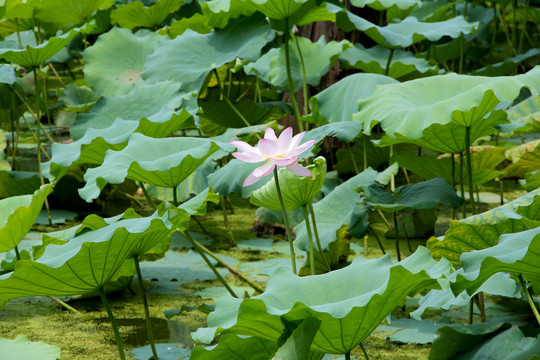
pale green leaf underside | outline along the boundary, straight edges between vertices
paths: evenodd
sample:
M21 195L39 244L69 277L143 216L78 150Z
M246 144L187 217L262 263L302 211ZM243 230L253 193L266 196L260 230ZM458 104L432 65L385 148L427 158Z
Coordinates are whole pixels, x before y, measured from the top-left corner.
M16 78L14 68L8 65L0 64L0 83L7 84L14 84L16 80Z
M283 20L289 18L293 16L305 5L310 3L314 3L314 1L310 0L246 0L244 4L246 8L258 11L262 13L267 17L271 19L279 20Z
M33 360L38 358L41 360L55 360L60 359L61 353L60 348L45 343L41 341L37 342L31 342L25 335L19 335L14 339L0 339L0 347L2 350L2 356L8 359L29 360Z
M223 167L219 169L212 174L208 176L208 184L217 192L224 196L234 193L246 198L250 197L251 193L265 184L269 180L273 180L273 178L270 174L250 186L243 187L243 183L251 172L261 164L259 163L246 163L237 159L233 159Z
M352 114L358 112L358 99L369 97L377 86L397 82L393 79L383 75L373 74L354 74L346 77L314 96L310 100L310 105L316 123L320 123L317 118L322 117L325 122L331 123L348 121L352 121ZM352 49L348 49L342 56L349 52Z
M405 10L415 6L421 5L423 1L415 0L352 0L351 3L354 6L359 7L363 7L368 6L376 10L385 10L390 8L394 6L401 10Z
M314 197L319 193L323 185L326 173L326 162L324 157L319 157L314 160L313 164L306 167L312 172L312 177L298 176L293 174L285 168L278 169L278 177L285 210L290 211L298 209L309 204ZM255 205L264 207L273 210L281 210L281 206L279 200L277 190L273 177L262 187L251 193L250 202Z
M120 151L108 151L101 166L87 170L84 177L87 183L79 192L80 196L88 201L98 197L101 189L108 183L119 184L127 178L159 186L171 188L179 184L201 165L208 157L220 148L216 143L204 138L170 138L158 139L147 137L136 132L130 138L126 147Z
M388 255L378 259L358 259L346 268L315 276L298 277L285 268L278 269L271 277L264 293L251 299L235 299L231 297L222 297L216 301L216 310L208 316L208 325L216 328L217 332L258 336L271 340L277 340L283 331L283 325L280 317L288 321L300 321L310 316L322 321L319 330L315 336L311 349L332 354L345 354L355 347L370 334L407 294L417 290L436 286L436 278L449 269L449 263L437 263L432 260L427 249L419 248L416 253L400 263L393 265ZM196 333L193 336L205 342L211 340L213 333L208 337L204 330Z
M364 123L364 132L369 133L371 129L376 123L380 123L387 135L392 136L399 134L403 137L410 139L418 139L423 136L422 132L434 124L445 125L455 119L456 125L470 126L479 121L502 101L511 101L515 99L522 87L529 87L533 94L538 94L540 90L540 66L525 74L507 77L483 77L452 74L429 77L397 84L392 84L377 88L371 97L359 100L359 112L353 117Z
M201 7L204 15L206 15L207 20L206 24L212 28L224 28L231 20L236 19L243 15L248 16L257 10L245 6L245 0L212 0L203 3Z
M33 195L23 195L6 198L0 201L0 252L6 252L14 249L17 245L27 234L37 218L40 212L46 197L52 192L52 185L43 185L40 189L36 190Z
M133 35L128 29L114 28L107 33L101 34L95 44L85 50L83 56L85 65L84 72L87 83L101 96L124 95L128 93L133 86L142 82L141 75L147 57L152 54L158 45L164 38L153 32L140 31ZM137 1L130 4L142 4Z

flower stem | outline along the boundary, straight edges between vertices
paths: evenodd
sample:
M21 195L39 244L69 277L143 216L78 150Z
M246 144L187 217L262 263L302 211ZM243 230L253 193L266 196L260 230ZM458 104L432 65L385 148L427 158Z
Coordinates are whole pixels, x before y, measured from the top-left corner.
M289 41L290 39L290 31L288 21L288 19L285 19L285 30L284 37L285 55L285 59L287 79L289 91L290 96L298 126L300 131L304 131L302 122L298 102L297 104L296 94L293 83L291 70Z
M395 242L397 254L398 261L401 261L401 258L399 244L399 233L398 229L397 212L394 212L393 215L394 220L395 236Z
M385 75L388 76L391 64L392 59L394 54L395 48L391 48L390 51L389 57L388 57L386 66L385 71Z
M98 290L101 297L102 302L106 310L110 320L115 336L119 352L119 355L121 360L125 360L126 359L124 349L116 321L106 297L103 288L99 288Z
M17 246L16 245L14 249L17 261L20 261L21 259L20 253Z
M315 275L315 266L314 247L313 240L311 231L311 227L309 219L309 215L308 213L305 204L302 208L305 222L308 236L309 245L309 249L310 267L311 275Z
M287 234L289 243L290 253L292 265L292 270L294 274L297 274L296 263L294 248L291 231L289 225L288 219L284 205L281 191L279 183L277 165L274 169L274 178L276 186L279 201L282 213Z
M538 323L540 324L540 315L532 298L528 288L521 274L518 276L521 285L524 291L527 298L527 300L532 311Z
M295 41L297 49L301 67L302 72L303 86L304 109L304 115L307 115L309 111L308 99L307 88L306 74L305 65L298 39L298 37L293 34L293 37Z
M138 256L134 256L134 261L137 275L139 282L145 315L145 318L148 338L153 356L153 360L158 360L157 350L156 350L154 338L150 316L147 299L139 262Z
M464 169L464 163L463 152L461 152L460 155L460 192L461 196L464 201L462 208L463 212L463 218L467 218L466 204L465 200L464 181L464 175L463 177Z
M367 360L369 360L369 357L366 350L365 349L362 343L360 343L360 346L366 359Z
M191 235L187 232L180 232L191 243L194 248L201 256L219 280L230 294L232 296L237 299L238 297L226 281L221 275L212 263L207 257L203 249L201 249L201 245L191 237Z
M173 187L173 204L176 208L178 205L177 188L177 185Z
M322 247L319 236L316 221L316 219L313 206L311 200L308 204L308 205L311 215L314 233L318 249L319 249L322 258L329 271L332 271L330 263L327 259Z
M470 203L471 207L472 215L476 215L476 209L474 197L474 193L472 173L472 162L470 148L470 126L468 126L464 129L466 130L465 135L465 149L467 160L467 164L469 193Z
M138 183L138 184L142 191L147 203L155 210L157 207L153 200L151 198L146 189L144 185L140 180Z

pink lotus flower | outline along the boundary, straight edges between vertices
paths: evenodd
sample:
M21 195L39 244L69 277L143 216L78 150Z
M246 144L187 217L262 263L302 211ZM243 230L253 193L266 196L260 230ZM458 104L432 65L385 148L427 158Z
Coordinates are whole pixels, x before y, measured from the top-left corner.
M311 140L299 146L305 132L300 133L293 137L293 131L290 126L282 132L278 139L273 129L269 127L266 129L264 138L259 140L258 144L254 147L243 141L231 141L230 143L242 152L235 152L231 154L236 158L249 163L255 163L264 161L263 165L255 169L246 179L243 185L245 187L253 184L274 170L275 166L281 167L285 167L292 173L301 176L313 177L311 172L306 168L298 164L299 155L313 146L317 140Z

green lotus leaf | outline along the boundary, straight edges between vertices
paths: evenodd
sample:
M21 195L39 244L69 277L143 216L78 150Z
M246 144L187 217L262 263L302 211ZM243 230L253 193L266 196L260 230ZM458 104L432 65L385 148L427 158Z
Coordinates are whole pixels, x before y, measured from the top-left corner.
M540 140L535 140L517 147L508 151L507 154L512 158L513 162L505 170L505 177L524 177L526 173L536 171L540 169L540 149Z
M395 212L407 209L430 209L440 205L458 208L463 204L463 200L456 194L456 190L451 186L442 178L435 178L430 180L413 184L409 184L398 187L394 192L385 191L381 184L371 184L366 187L362 187L360 190L364 203L368 206L385 211L391 212Z
M230 24L222 30L207 34L199 34L192 31L187 31L173 40L163 41L159 44L154 53L147 58L144 71L140 74L145 81L156 82L174 79L182 83L182 88L186 91L199 91L208 73L237 58L249 60L254 60L259 57L261 50L268 40L270 28L263 16L254 16L240 19ZM175 59L175 61L163 62L163 58Z
M334 136L341 141L345 142L349 142L353 140L361 133L362 129L362 124L357 121L340 121L342 122L331 123L326 125L320 126L308 131L307 132L303 139L304 141L315 140L321 141L327 136Z
M4 15L6 18L10 18L31 19L34 15L34 10L37 4L38 4L38 0L12 0L10 1L4 1L3 7L5 12Z
M241 139L247 142L255 142L262 138L267 127L271 127L275 130L279 130L276 123L265 123L267 124L256 125L240 128L230 128L226 130L223 134L209 138L212 140L219 142L228 142Z
M38 358L42 360L55 360L60 359L61 353L60 348L45 343L41 341L37 342L31 342L25 335L18 335L14 340L6 339L0 339L0 346L2 349L2 356L7 359L30 360Z
M73 140L79 140L89 128L104 129L110 127L117 118L132 121L139 123L138 131L146 135L156 137L164 137L181 128L198 110L195 95L191 93L185 93L180 90L181 84L169 81L155 84L144 84L133 87L126 95L118 95L101 98L88 114L78 114L76 124L69 129Z
M285 168L279 169L278 173L282 197L285 210L290 211L298 209L303 207L310 203L313 199L321 190L326 174L326 161L324 157L317 157L312 165L306 166L311 172L313 177L308 177L295 175ZM265 185L251 193L250 202L255 205L264 207L273 210L281 210L281 206L278 197L275 181L273 179L268 181Z
M191 350L192 349L186 348L186 344L180 343L159 343L154 345L158 354L160 360L174 360L183 359L189 357ZM131 353L134 359L141 360L147 360L152 358L153 354L150 345L139 347L132 350Z
M215 142L202 138L170 138L158 139L147 137L136 132L130 138L126 147L120 151L108 151L101 166L87 170L84 177L87 183L79 192L82 198L89 201L98 197L101 189L108 183L118 184L123 182L126 178L144 182L150 184L165 187L175 187L183 181L211 155L221 148ZM222 144L225 148L230 149L226 145Z
M321 78L330 70L344 50L350 46L350 42L344 40L340 42L333 41L326 43L325 38L321 37L317 42L312 42L308 39L303 37L297 37L298 42L303 59L309 59L309 61L304 61L306 78L306 82L313 86L318 86ZM283 89L288 89L286 65L285 64L285 44L280 47L272 49L253 63L248 64L244 68L247 73L258 73L263 80ZM293 86L296 91L303 86L303 76L300 58L295 41L290 41L288 46L290 50L290 60Z
M364 154L364 148L366 153L367 165L373 168L378 168L389 163L390 153L388 148L384 148L382 149L377 147L371 142L367 136L363 135L355 140L354 145L350 146L346 149L338 149L336 153L337 162L333 167L341 174L356 174L363 168Z
M94 292L110 281L114 281L121 276L133 274L133 267L131 261L126 261L135 256L143 255L162 242L169 241L171 232L170 223L166 222L155 214L150 217L122 220L96 230L85 232L60 245L50 245L46 247L42 256L34 261L25 260L18 262L14 272L0 277L0 305L15 297L28 296L67 296Z
M406 10L413 7L422 5L422 2L417 0L352 0L351 4L356 7L363 7L368 6L376 10L382 11L388 9L392 7L396 7L401 10Z
M391 50L382 46L377 45L368 49L364 48L361 44L355 44L354 47L347 50L341 55L340 59L344 64L344 68L355 68L366 72L379 74L383 75L386 74L386 69ZM397 49L399 50L394 50L387 76L396 79L415 72L423 74L435 74L438 70L438 66L429 62L422 58L415 57L413 53Z
M376 143L380 146L387 146L400 143L409 143L428 148L435 151L446 153L452 153L456 154L464 151L466 147L466 139L465 134L466 130L460 119L453 118L449 123L441 124L435 123L424 129L422 133L422 137L414 139L409 138L399 133L394 133L393 137L386 135ZM485 117L476 119L470 126L470 135L471 143L477 139L493 134L497 131L497 127L501 124L507 123L506 114L502 109L493 110ZM356 119L356 114L352 116Z
M52 185L43 185L31 195L23 195L6 198L0 201L0 252L6 252L15 248L29 231L39 214L46 198L52 191Z
M315 1L309 0L246 0L243 5L248 9L261 12L267 17L274 20L284 20L292 17L315 5ZM293 26L292 22L289 26Z
M261 164L257 163L247 163L233 158L229 163L208 176L208 184L219 193L224 196L234 193L246 198L250 197L251 193L264 185L267 181L273 179L270 174L256 183L246 187L243 187L243 183L249 174Z
M39 66L45 63L67 45L71 40L74 37L81 32L88 32L93 28L94 24L85 24L84 26L70 30L62 35L50 38L39 45L31 44L27 44L24 49L19 49L17 44L7 43L7 47L3 47L1 42L0 45L0 57L9 62L15 63L21 66L30 68Z
M527 230L540 226L538 219L540 215L540 198L537 191L524 196L504 205L472 217L457 221L452 221L449 229L441 240L434 237L428 240L427 245L435 259L439 259L443 257L447 259L456 266L461 265L460 256L464 253L476 250L482 250L497 245L499 238L502 234L521 232Z
M39 173L35 172L9 171L0 171L0 199L6 198L14 196L31 194L41 187L41 183Z
M169 27L159 31L159 34L164 35L169 35L170 38L173 39L181 35L187 30L189 29L200 34L208 34L212 32L213 28L209 27L207 23L208 19L206 16L199 13L195 13L194 15L188 18L183 18L179 20L172 22ZM203 8L206 3L203 3Z
M8 65L6 65L0 64L0 83L7 84L13 84L16 82L16 78L14 68Z
M57 143L53 143L51 148L52 154L51 160L42 164L42 171L45 176L57 179L63 176L70 166L78 164L86 164L99 165L103 162L107 150L119 151L126 146L129 138L138 126L138 122L116 119L109 128L101 129L89 128L86 132L83 137L71 143L65 144Z
M400 166L405 168L415 173L425 179L429 179L437 177L442 177L447 183L452 183L452 161L450 157L436 158L428 156L419 156L409 153L397 153L392 159L398 162ZM482 149L480 146L480 151L473 151L471 155L472 174L473 184L477 185L483 184L493 179L503 173L495 169L506 159L504 148L495 148L487 147ZM460 180L459 170L460 158L456 154L455 159L455 165L454 184L459 184ZM468 171L464 165L463 179L468 179Z
M463 271L457 274L457 279L451 285L454 294L458 294L465 290L470 294L474 293L486 280L496 273L501 272L511 272L517 274L523 274L536 276L540 275L540 268L537 266L540 261L540 227L520 232L504 234L500 236L499 240L497 245L480 250L475 250L468 252L462 253L460 260L463 267Z
M121 27L126 28L131 30L137 27L153 28L161 24L166 19L169 14L178 10L183 5L183 1L177 0L157 0L152 6L145 7L142 2L136 1L120 5L116 9L111 12L111 22L117 24Z
M36 12L36 18L42 23L53 25L56 29L61 29L71 25L78 25L88 21L96 11L110 8L117 0L43 0L38 2L35 10Z
M479 27L478 23L469 23L461 15L448 20L437 22L419 22L416 18L411 16L398 23L390 24L384 27L378 26L348 11L340 11L337 15L337 22L340 27L346 31L358 30L363 32L380 45L387 47L407 47L424 40L437 41L445 36L454 38L458 38L462 34L469 34L475 32Z
M298 277L285 268L279 268L270 278L265 293L248 299L235 299L231 297L222 297L216 301L216 309L208 317L208 325L214 328L195 332L194 338L203 342L208 342L218 333L258 336L276 341L284 331L283 319L288 322L301 321L311 316L322 322L310 349L324 353L339 354L347 353L363 341L406 296L419 290L437 286L437 278L450 269L450 265L446 262L437 263L431 258L427 249L420 247L413 255L393 266L389 254L379 259L356 259L348 267L316 276ZM367 282L366 277L373 281Z
M508 58L501 62L494 64L486 65L488 66L472 71L471 74L473 75L490 76L502 76L512 74L517 68L519 64L531 58L537 58L540 53L540 49L536 48L537 49L531 49L524 53L513 57Z
M525 182L523 185L526 191L532 191L536 189L540 188L540 172L536 171L535 171L525 175Z
M315 336L319 329L321 322L322 321L312 317L307 317L297 326L294 329L283 345L277 350L272 359L273 360L301 359L310 360L321 359L325 355L322 353L314 354L310 354L310 348ZM287 327L292 324L287 323ZM287 332L291 331L287 328Z
M216 360L233 358L241 360L268 360L277 350L277 342L257 337L241 337L231 334L227 334L222 336L218 344L214 347L207 349L201 346L194 347L189 358L193 360L203 359Z
M245 0L211 0L202 4L201 8L204 15L206 15L207 21L207 25L211 28L223 28L232 20L237 19L241 16L249 16L255 12L256 10L245 6Z
M0 171L7 171L11 170L11 166L7 160L5 158L5 153L4 151L6 147L7 143L7 139L3 130L0 130Z
M507 110L508 118L511 124L505 125L498 125L497 127L501 132L514 134L531 133L535 133L540 132L540 95L532 96Z
M59 100L63 102L66 107L66 111L71 112L85 112L91 109L95 105L99 98L99 97L93 90L86 86L78 86L72 83L70 83L64 87L62 93L58 97Z
M134 34L128 29L114 28L107 33L100 35L94 45L86 49L83 56L85 65L84 70L86 80L96 93L102 96L125 95L130 91L132 87L142 82L141 75L147 57L154 52L157 46L165 38L153 32L145 31L140 31ZM131 4L143 6L141 2L132 2Z
M488 114L502 101L513 101L518 95L522 87L529 87L533 94L539 94L540 66L527 73L511 77L483 77L452 74L429 77L397 84L390 84L376 89L371 97L359 100L359 112L352 117L364 123L364 130L367 134L375 124L379 123L388 136L395 137L400 136L410 139L418 139L422 137L425 130L434 124L444 125L454 121L456 125L464 127L475 125L475 123L484 121L484 117Z
M345 225L351 225L351 217L357 206L362 201L360 195L353 190L361 186L367 186L376 181L390 180L388 179L381 179L384 175L370 168L366 170L338 186L328 195L313 205L319 236L323 250L327 250L330 243L335 242L337 238L337 231ZM296 235L295 245L306 252L308 248L308 237L305 222L302 222L293 229ZM393 171L397 171L397 166L392 168Z
M352 114L358 111L358 99L369 97L377 86L397 82L393 79L382 75L374 74L354 74L346 77L314 96L310 100L310 106L316 123L321 123L326 122L330 123L352 121ZM342 56L342 57L351 50L349 48Z

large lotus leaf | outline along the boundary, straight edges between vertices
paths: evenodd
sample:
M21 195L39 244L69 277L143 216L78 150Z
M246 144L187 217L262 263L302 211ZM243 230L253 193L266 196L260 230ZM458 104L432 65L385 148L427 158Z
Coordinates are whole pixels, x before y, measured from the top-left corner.
M494 246L498 243L499 238L502 234L519 232L540 226L540 197L537 192L526 195L502 206L472 217L457 221L452 221L449 229L443 238L439 239L433 237L427 241L427 245L435 259L446 258L453 264L457 266L460 265L460 258L461 254L475 250L479 250Z
M31 342L25 335L18 335L14 340L6 339L0 339L0 348L2 348L2 356L6 359L31 360L38 358L41 360L55 360L60 359L61 353L60 348L45 343L41 341L37 342Z
M360 193L365 204L373 208L391 212L395 212L407 209L430 209L440 205L456 208L460 207L464 201L456 194L456 190L451 186L442 178L435 178L430 180L413 184L409 184L398 187L394 192L386 191L381 184L374 183L360 189Z
M358 112L358 99L369 97L377 86L397 82L393 79L384 75L372 74L353 74L342 79L328 88L314 96L310 100L310 106L316 123L321 123L326 122L331 123L348 121L352 121L352 114ZM342 57L351 50L349 48L342 56ZM318 120L322 116L322 121Z
M10 1L4 1L0 3L3 8L2 11L4 11L3 15L7 18L31 19L34 15L34 10L39 0L12 0Z
M14 68L8 65L0 64L0 83L9 84L13 84L16 82L16 78Z
M526 173L532 172L540 169L540 149L540 140L534 140L530 142L509 150L507 153L512 159L513 163L508 166L505 170L505 177L524 177Z
M295 175L285 168L279 169L278 175L283 203L285 210L290 211L298 209L310 203L318 194L322 188L326 173L326 161L324 157L319 157L315 159L313 164L306 167L312 172L312 177L301 176ZM264 186L251 193L250 202L255 205L264 207L273 210L281 210L281 205L278 196L276 185L274 179L270 179Z
M35 261L23 260L18 262L14 272L0 277L0 305L15 297L28 296L68 296L89 293L101 288L108 282L116 279L120 276L128 275L133 270L130 262L125 262L130 258L144 254L159 244L170 239L171 230L169 221L165 222L155 214L151 217L122 220L94 231L89 231L73 238L61 245L50 245L46 247L42 256Z
M43 185L31 195L23 195L11 197L6 199L0 200L0 252L6 252L15 248L29 231L39 214L46 198L52 191L52 185Z
M304 60L306 79L307 84L314 86L318 86L321 78L330 70L341 54L346 48L350 47L350 42L344 40L340 42L333 41L326 43L325 38L321 37L317 42L312 42L308 39L303 37L297 37L298 42L302 56ZM272 49L262 56L256 62L248 64L244 68L248 74L257 72L262 79L270 83L283 89L288 89L288 84L285 57L285 44L280 47ZM301 88L303 84L303 74L301 64L300 56L295 42L291 40L288 44L290 51L290 62L293 86L296 91Z
M445 36L456 38L463 34L470 34L478 29L478 23L469 23L461 15L448 20L437 22L420 22L414 17L408 17L398 23L390 24L384 27L378 26L348 11L342 11L337 14L337 24L346 31L359 30L364 32L368 36L380 45L387 47L407 47L411 45L424 40L437 41Z
M310 354L310 348L315 336L319 329L321 322L322 321L312 317L307 317L298 325L294 329L283 345L282 344L272 358L272 360L286 360L290 359L305 360L315 360L318 356L319 360L323 357L324 353ZM291 331L290 327L294 326L295 324L287 323L287 329L285 334Z
M452 162L451 158L447 156L440 158L436 158L428 156L418 156L414 154L405 152L394 155L392 159L398 162L400 166L405 168L415 173L425 179L430 179L436 177L441 177L449 183L452 183ZM504 148L486 148L472 152L471 159L473 184L478 185L494 179L502 173L495 168L506 159ZM460 157L455 155L455 163L454 184L458 184L460 181L459 169ZM467 180L468 176L467 167L464 166L463 178Z
M36 8L36 18L40 20L40 22L47 24L51 24L60 29L72 25L78 25L88 21L93 14L98 10L107 9L111 7L117 0L43 0L38 2Z
M387 146L398 143L409 143L428 148L435 151L446 153L459 153L464 151L466 146L465 136L466 130L461 120L454 118L448 123L442 124L434 123L423 129L422 138L411 139L397 132L393 134L394 138L388 135L384 136L378 143L379 146ZM482 118L478 118L472 122L470 129L470 137L471 143L480 138L486 136L493 134L497 131L496 127L501 124L507 123L506 114L503 110L492 110L489 114ZM356 113L353 117L358 120Z
M218 333L230 333L257 336L276 341L284 331L283 319L289 322L300 321L310 316L322 321L312 345L311 350L334 354L347 353L365 339L407 295L418 290L437 286L437 278L450 269L450 265L446 262L437 263L431 258L427 249L421 247L413 255L393 266L389 254L379 259L356 259L348 267L317 276L298 277L285 268L278 269L271 277L264 294L248 299L237 299L230 297L222 297L216 301L216 310L208 316L208 325L215 328L197 331L193 337L206 343Z
M11 47L3 47L1 42L0 45L0 57L9 62L15 63L21 66L30 68L39 66L47 62L52 57L65 47L71 40L74 37L81 32L86 32L93 28L93 24L85 24L84 26L70 30L67 32L59 36L49 38L40 45L32 45L28 44L25 49L19 49L15 44L11 44Z
M338 149L336 153L337 162L334 167L340 175L349 174L356 174L358 170L363 168L364 156L364 149L366 154L367 166L374 168L378 168L389 163L389 157L390 152L388 148L381 149L377 147L372 143L367 136L363 135L355 140L354 144L345 149Z
M111 12L111 22L119 24L121 27L131 29L138 27L153 28L161 24L166 19L169 14L178 10L184 2L180 0L157 0L152 6L145 7L142 2L135 1L120 5L116 9Z
M199 91L208 73L237 58L254 60L258 58L262 49L269 39L270 28L263 16L251 16L231 23L225 29L208 34L199 34L189 30L172 40L160 42L154 53L147 58L144 71L140 74L145 81L155 82L173 79L181 82L183 90L190 91ZM163 58L174 59L174 61L163 62Z
M362 129L362 124L357 121L342 121L340 122L332 123L325 125L317 127L307 132L303 139L305 141L314 140L321 141L327 136L333 136L341 141L345 142L349 142L353 140L361 133Z
M195 115L198 109L195 94L181 92L179 83L171 81L166 81L155 84L142 84L132 88L126 95L118 95L101 98L88 114L79 114L75 125L70 128L71 137L75 140L80 139L89 128L103 129L110 127L117 118L138 122L139 126L138 131L149 136L158 137L165 137L181 127L191 116Z
M128 93L133 86L142 82L141 75L147 57L152 54L160 42L164 38L153 32L145 31L140 31L133 35L130 30L117 28L113 28L109 33L101 34L95 44L85 50L83 55L85 64L84 70L86 82L101 96L124 95ZM139 2L133 2L129 4L138 4L144 6Z
M359 7L363 7L368 6L376 10L385 10L395 6L396 7L401 10L405 10L417 6L421 6L423 2L416 0L352 0L351 3L354 6Z
M524 53L513 57L508 58L499 63L487 65L488 66L472 71L471 73L472 75L493 76L502 76L512 74L516 69L520 63L528 59L533 58L537 58L540 54L540 49L536 48L537 49L531 49Z
M201 101L199 103L203 112L199 117L207 119L218 125L228 128L240 128L246 126L245 119L252 125L264 123L283 118L286 114L282 114L277 106L264 106L264 104L256 104L253 100L244 98L241 101L234 103L216 99ZM243 120L240 116L237 112L243 115Z
M210 33L214 30L207 25L207 17L204 15L196 12L193 16L180 19L172 22L169 26L164 28L158 32L161 35L169 35L170 38L173 39L182 34L189 29L198 33L202 34L206 34ZM203 5L207 3L203 3Z
M138 122L117 119L109 127L102 129L89 128L86 132L83 137L71 143L66 144L58 143L53 143L51 148L52 156L50 161L42 164L42 171L45 176L58 179L63 176L70 166L78 164L89 164L98 165L102 164L107 150L119 151L125 147L129 138L138 126Z
M236 19L241 16L249 16L256 11L251 8L245 7L245 0L212 0L203 3L201 7L203 14L206 15L207 21L207 25L211 28L223 28L228 24L230 20Z
M7 171L0 171L0 199L21 195L31 194L41 187L41 181L39 175L39 173L35 172Z
M215 142L202 138L170 138L158 139L147 137L141 134L135 133L130 138L126 147L120 151L108 151L101 166L87 170L84 177L87 182L84 188L79 190L80 196L88 201L98 197L101 189L108 183L119 184L127 178L163 187L173 187L178 185L183 181L211 155L221 148Z
M200 346L195 347L191 353L190 359L195 360L201 359L216 360L226 359L251 360L269 360L273 354L277 351L277 341L274 341L258 337L242 337L232 334L227 334L222 337L217 345L207 348Z
M532 96L507 110L508 118L511 124L505 125L499 125L498 127L501 132L518 134L523 133L535 133L540 132L540 95Z
M251 172L261 164L259 163L246 163L237 159L233 159L227 164L210 175L208 177L208 184L219 193L224 196L227 196L232 193L235 193L245 198L250 197L251 193L265 184L269 180L273 178L270 174L256 183L246 187L243 187L243 183Z
M355 44L354 48L348 49L341 55L340 59L344 64L344 68L354 68L359 69L365 72L374 73L383 75L386 74L386 69L391 50L382 46L377 45L368 49L364 48L361 44ZM393 52L388 74L389 77L396 79L412 73L415 71L422 74L435 73L439 70L436 64L431 64L423 58L415 57L413 53L397 49Z
M387 180L384 172L380 173L370 168L366 170L338 186L328 195L313 205L319 235L323 250L328 249L329 244L336 241L337 237L337 231L345 225L351 225L351 217L355 209L361 201L361 196L353 191L360 186L367 186L372 183L378 181ZM295 245L306 252L309 247L307 232L305 222L302 222L294 228L296 236ZM390 170L397 171L397 166Z
M540 227L520 232L501 235L497 245L488 248L463 253L460 258L463 268L463 272L458 274L455 282L451 284L454 294L458 294L465 290L470 294L475 292L484 282L494 274L500 272L510 272L518 274L534 275L536 276L540 275L540 254Z
M267 17L274 20L284 20L294 16L310 7L315 5L315 1L309 0L246 0L244 4L246 8L261 12ZM293 25L292 22L289 27Z
M533 94L539 94L540 66L527 73L511 77L482 77L453 74L434 76L377 88L371 97L359 100L359 113L355 114L355 119L361 120L364 125L364 130L367 134L376 123L381 123L382 129L390 136L395 138L397 134L409 139L418 139L422 137L424 130L435 124L445 125L453 120L459 125L464 127L474 125L479 122L502 101L513 101L519 94L522 87L529 87Z
M99 97L93 90L86 86L78 86L73 83L71 83L65 86L58 98L66 107L65 111L72 112L85 112L91 109L96 103Z

